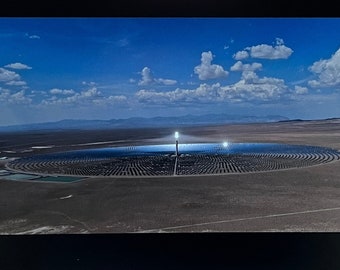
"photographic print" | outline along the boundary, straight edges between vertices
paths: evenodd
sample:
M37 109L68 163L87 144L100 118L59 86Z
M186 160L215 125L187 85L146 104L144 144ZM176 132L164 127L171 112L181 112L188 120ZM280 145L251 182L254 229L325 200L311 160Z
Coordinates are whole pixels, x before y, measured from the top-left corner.
M60 234L193 233L235 232L336 232L340 230L340 140L340 49L339 36L340 20L336 18L137 18L0 18L0 35L0 235Z

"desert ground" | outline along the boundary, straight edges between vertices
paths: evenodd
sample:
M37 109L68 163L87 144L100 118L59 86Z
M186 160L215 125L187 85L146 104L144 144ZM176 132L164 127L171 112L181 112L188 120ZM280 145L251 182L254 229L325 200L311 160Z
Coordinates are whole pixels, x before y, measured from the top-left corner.
M6 180L0 175L0 234L60 234L137 233L218 232L340 232L340 160L325 164L308 167L276 171L241 174L205 176L177 176L144 178L94 177L70 183L61 183L32 181ZM333 120L297 121L271 123L235 124L215 126L154 129L99 130L93 131L78 130L66 131L47 131L0 133L0 157L7 157L0 160L0 170L5 169L6 162L14 158L46 153L88 148L165 143L173 142L173 134L176 129L181 135L180 142L219 142L223 141L238 142L268 142L322 146L340 150L340 120Z

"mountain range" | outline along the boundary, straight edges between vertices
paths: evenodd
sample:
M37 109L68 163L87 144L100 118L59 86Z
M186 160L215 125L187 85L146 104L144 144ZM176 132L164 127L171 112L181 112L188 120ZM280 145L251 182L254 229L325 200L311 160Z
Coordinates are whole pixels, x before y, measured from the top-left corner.
M281 121L288 121L290 120L286 117L278 115L256 116L233 115L221 114L191 115L189 114L184 116L164 117L155 117L149 118L139 117L135 117L124 119L96 120L65 119L60 121L52 122L37 123L5 126L0 126L0 131L18 131L41 130L59 130L82 129L86 130L105 129L126 128L161 127L175 127L186 126L209 125L221 124L242 123L276 122Z

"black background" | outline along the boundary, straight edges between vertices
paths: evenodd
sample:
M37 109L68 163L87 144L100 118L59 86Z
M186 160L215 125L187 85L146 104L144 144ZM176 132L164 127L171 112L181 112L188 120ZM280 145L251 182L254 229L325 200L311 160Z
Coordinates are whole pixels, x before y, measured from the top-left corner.
M11 0L9 1L2 1L0 8L0 16L7 17L19 17L23 16L28 17L110 17L197 17L339 17L340 11L336 5L336 1L330 0L315 1L291 0L186 0L111 0L73 1L61 0L57 1L19 0Z
M159 234L113 234L9 235L0 235L0 269L149 269L223 269L244 270L269 269L273 270L312 269L340 269L340 233L161 233ZM336 1L290 1L210 0L205 1L193 0L180 0L167 1L163 0L87 1L3 1L0 6L0 16L5 17L339 17L340 11L335 5Z
M200 269L266 270L325 269L340 269L340 238L338 233L166 233L150 234L127 234L47 235L19 235L0 236L0 269L112 269L171 269L175 270Z

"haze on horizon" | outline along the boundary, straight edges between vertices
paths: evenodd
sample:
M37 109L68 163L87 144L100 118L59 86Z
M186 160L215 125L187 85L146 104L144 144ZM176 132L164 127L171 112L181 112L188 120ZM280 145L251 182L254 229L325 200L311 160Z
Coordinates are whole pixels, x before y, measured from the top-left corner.
M340 19L336 18L0 18L0 126L53 121L65 119L115 119L141 116L146 117L212 114L253 115L282 115L290 118L313 119L340 117L340 45L338 34Z

